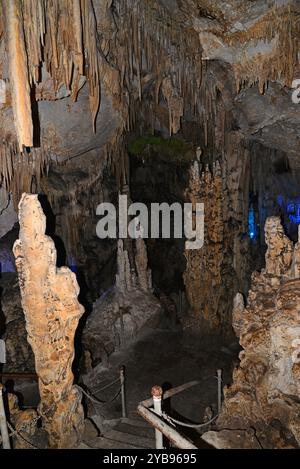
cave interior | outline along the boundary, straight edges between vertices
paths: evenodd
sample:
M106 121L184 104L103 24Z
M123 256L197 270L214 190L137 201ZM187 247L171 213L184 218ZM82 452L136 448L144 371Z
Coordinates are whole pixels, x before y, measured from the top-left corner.
M11 448L156 448L154 428L141 415L139 403L151 397L151 387L161 385L163 392L196 379L196 385L163 401L163 408L183 438L180 448L300 448L300 241L297 234L300 221L300 9L299 0L0 0L0 380L8 428L19 430L8 439ZM192 208L191 223L196 237L200 203L203 208L201 247L188 248L185 226L185 206ZM134 232L141 236L130 236L129 226L120 226L123 205ZM153 232L153 207L170 207L158 215L158 232ZM222 371L221 404L218 393L217 369ZM171 448L175 444L164 437L162 447ZM126 406L121 383L125 372ZM146 222L136 221L145 209ZM166 235L164 221L171 228Z

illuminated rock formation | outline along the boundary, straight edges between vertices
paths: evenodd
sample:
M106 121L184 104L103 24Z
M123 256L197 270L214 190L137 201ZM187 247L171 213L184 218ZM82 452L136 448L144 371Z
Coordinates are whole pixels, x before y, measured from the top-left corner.
M48 434L50 447L57 448L63 448L74 447L80 440L83 427L83 411L80 392L73 385L73 374L71 369L74 356L74 336L79 320L83 313L83 308L77 300L79 289L75 276L67 267L56 268L56 250L52 239L45 235L46 225L46 219L36 195L23 194L19 206L20 235L14 246L14 251L19 278L23 309L25 314L28 339L35 356L35 366L39 379L40 401L39 410L43 417L43 426Z
M222 283L221 272L223 259L224 255L222 246L224 225L222 209L223 205L222 194L222 186L221 169L218 162L214 165L212 174L207 166L202 173L197 161L191 166L189 187L186 194L187 200L192 203L195 211L195 204L200 202L204 203L204 208L205 212L204 217L205 228L204 237L204 246L200 249L185 250L185 255L187 262L186 270L184 274L184 279L188 301L194 312L196 319L199 323L204 319L210 326L215 328L219 325L220 321L218 314L218 307L220 294L218 288L220 288Z
M259 446L265 448L287 448L300 446L299 402L300 386L300 367L299 363L300 345L299 307L300 301L300 278L297 266L299 261L299 241L295 246L285 235L278 217L269 217L265 225L265 237L268 248L266 254L266 267L259 273L255 271L245 307L242 296L238 294L235 299L233 314L233 326L243 349L240 355L240 364L233 374L233 385L224 388L224 402L221 414L217 422L220 432L208 432L203 438L218 447L241 447L245 442L233 437L235 431L252 429ZM229 429L233 430L231 435L227 433ZM225 434L222 428L226 428Z

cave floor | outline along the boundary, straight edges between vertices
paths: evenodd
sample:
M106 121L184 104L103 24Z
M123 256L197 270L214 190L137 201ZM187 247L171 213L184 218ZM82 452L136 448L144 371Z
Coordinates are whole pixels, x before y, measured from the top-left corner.
M217 390L216 369L221 368L223 372L223 384L231 383L232 370L237 362L239 348L236 343L225 345L219 337L201 337L201 334L193 334L189 332L179 331L146 329L138 339L120 352L111 355L109 367L105 369L94 369L94 372L84 379L89 390L101 400L110 400L115 394L118 389L118 383L102 392L97 391L118 376L118 370L122 364L126 369L126 387L127 409L130 416L135 416L138 402L151 397L151 387L156 384L162 386L165 390L192 380L205 379L198 385L172 398L170 403L172 415L182 420L198 423L203 422L204 411L209 405L215 413L217 406ZM121 417L121 400L119 396L111 405L97 405L98 421L112 421ZM95 406L89 406L89 415L95 415Z

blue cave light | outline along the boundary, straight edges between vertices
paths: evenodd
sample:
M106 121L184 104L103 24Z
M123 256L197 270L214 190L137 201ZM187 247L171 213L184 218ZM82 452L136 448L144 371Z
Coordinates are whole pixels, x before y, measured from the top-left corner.
M286 209L288 216L289 220L294 224L300 224L300 202L291 202L287 204L287 208Z
M250 239L254 240L257 236L257 231L255 221L255 215L253 205L251 205L249 209L248 218L248 232Z
M76 260L74 256L70 255L69 257L68 255L68 265L71 271L76 274L78 273L78 270Z

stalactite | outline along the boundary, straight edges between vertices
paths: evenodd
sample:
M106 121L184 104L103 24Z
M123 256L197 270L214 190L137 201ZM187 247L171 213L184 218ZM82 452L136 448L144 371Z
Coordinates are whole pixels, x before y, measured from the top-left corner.
M74 26L73 24L75 39L75 47L74 68L75 66L74 72L76 75L75 83L79 83L79 78L84 75L84 66L83 43L83 35L81 17L81 7L80 0L73 0L73 16ZM74 85L73 95L73 99L76 99L78 90Z
M164 96L168 104L169 112L169 131L170 137L173 133L176 134L180 130L181 124L180 120L183 115L183 100L176 92L169 76L162 81L161 89Z
M39 149L32 148L29 154L25 152L20 153L17 143L3 143L0 147L0 160L1 164L0 169L0 182L7 191L12 192L15 208L17 209L19 199L23 192L31 192L32 188L32 181L35 180L37 185L36 189L40 188L40 181L43 174L47 174L50 160L49 156L43 149Z
M96 20L91 0L81 0L81 4L83 19L83 34L87 57L87 75L90 93L90 104L93 122L94 132L96 129L96 119L100 104L100 85L99 66L98 57L99 53L97 47L97 29Z
M25 42L23 30L23 19L22 4L20 0L5 0L6 25L7 31L8 52L9 56L9 72L12 94L12 101L15 125L17 134L20 152L22 152L24 146L29 147L33 147L33 127L31 111L30 91L28 71Z
M15 53L11 48L10 59L11 66L15 68L19 65L19 69L22 73L21 78L27 77L21 81L28 84L28 72L30 77L30 82L37 84L41 81L40 69L44 60L46 69L54 81L56 91L63 84L72 92L72 96L76 100L80 77L85 74L88 79L90 89L91 107L92 117L94 126L99 107L100 99L100 67L98 61L99 52L97 46L97 25L93 5L91 0L74 1L64 0L59 1L55 0L28 0L24 2L15 0L7 3L7 16L9 44L12 48L17 43L20 50ZM32 146L32 140L26 139L26 146ZM31 95L28 87L26 87L27 95ZM28 65L26 58L26 53L28 58Z
M1 178L7 189L11 184L17 189L19 184L24 187L17 191L16 198L23 190L30 191L30 170L26 171L26 166L22 157L23 147L33 147L33 130L31 100L31 90L40 84L42 79L41 70L43 66L53 81L54 94L64 84L76 101L82 78L86 76L89 88L91 113L94 131L100 103L100 84L101 76L106 86L111 89L114 99L119 95L118 102L121 103L118 71L111 67L103 57L98 45L97 25L92 0L25 0L1 0L1 11L5 13L1 18L1 37L5 26L8 50L12 101L19 151L15 151L13 139L9 138L10 143L2 144L1 151ZM45 153L43 146L39 149L32 149L31 153L25 152L24 156L29 157L28 170L31 166L38 177L45 166ZM20 183L11 179L17 175L18 170L17 165L21 159L25 167ZM6 24L2 25L3 16ZM40 154L41 161L37 162ZM14 154L16 158L10 158Z
M43 0L27 0L22 4L24 23L27 26L24 28L26 51L28 58L28 68L30 76L30 81L35 84L39 82L41 78L40 75L40 68L42 61L42 45L44 41L45 29L45 17L44 4Z
M233 65L236 79L237 90L243 87L252 85L258 83L260 93L264 93L268 81L281 81L285 86L290 86L294 78L294 74L300 64L300 59L298 54L300 43L300 16L299 9L296 2L294 4L274 6L251 27L247 30L243 32L237 32L228 38L225 33L224 40L232 45L238 45L252 41L253 45L257 45L259 41L272 44L272 50L263 54L259 52L250 58L245 53L242 60Z
M102 178L105 170L109 171L116 179L119 190L124 182L124 177L128 178L128 165L127 158L124 154L124 138L122 126L114 135L114 138L102 147L100 151L90 153L88 167L89 177L77 182L76 186L71 189L67 194L63 191L53 189L53 186L49 186L47 177L42 177L39 181L39 187L47 196L54 213L59 214L60 224L63 228L63 232L59 233L63 240L68 255L73 255L77 257L80 246L82 225L88 222L87 217L90 221L90 214L95 214L97 205L104 201L101 191L102 183ZM62 175L64 170L62 165L60 168ZM125 174L121 169L123 165L125 168ZM84 163L80 161L76 163L84 165ZM84 161L87 155L82 155ZM83 199L83 194L87 194ZM98 194L93 196L90 194Z
M165 7L152 0L146 2L127 0L119 8L116 19L119 30L117 41L118 50L111 50L111 54L117 64L122 63L122 81L130 93L129 111L130 115L128 128L135 128L137 115L139 110L147 117L147 121L151 122L153 109L154 118L157 108L157 104L162 97L166 100L169 110L169 117L170 133L178 132L183 111L197 112L195 105L200 88L200 80L202 67L201 58L201 47L198 34L192 30L183 35L179 22L170 15ZM145 87L144 83L149 74L152 78L153 86ZM140 98L145 92L145 88L147 88L147 107ZM200 51L195 61L194 50ZM153 103L153 108L149 107L149 102ZM128 24L132 26L128 32ZM161 85L165 78L164 87Z

